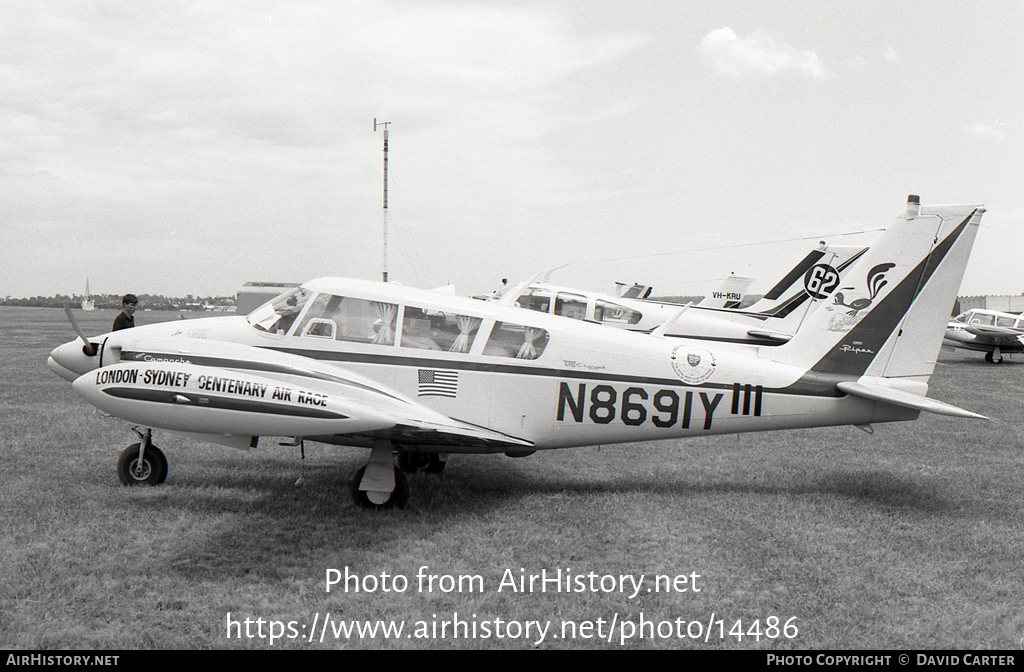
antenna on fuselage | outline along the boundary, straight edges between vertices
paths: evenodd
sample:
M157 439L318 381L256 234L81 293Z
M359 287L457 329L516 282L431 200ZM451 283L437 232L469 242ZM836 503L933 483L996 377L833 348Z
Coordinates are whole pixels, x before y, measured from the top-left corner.
M377 131L378 126L383 128L383 240L383 270L382 272L383 282L388 282L387 236L388 224L388 125L392 122L379 122L374 117L374 132Z

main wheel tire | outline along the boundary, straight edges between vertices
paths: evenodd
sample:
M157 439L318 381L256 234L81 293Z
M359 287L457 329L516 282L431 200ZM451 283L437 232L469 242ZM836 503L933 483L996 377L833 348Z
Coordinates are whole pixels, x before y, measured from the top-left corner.
M433 455L425 453L399 452L397 456L397 464L400 469L407 473L416 473L429 469Z
M398 467L394 467L395 488L387 500L379 504L370 500L366 492L359 489L366 467L364 466L355 473L351 481L350 489L353 500L362 507L373 510L382 510L394 508L404 509L410 498L410 488L405 474Z
M118 476L123 485L129 486L144 485L154 486L163 483L168 471L168 464L165 456L160 449L153 445L147 445L140 463L139 456L140 443L135 443L124 450L119 457L117 465Z
M434 453L431 453L429 463L424 470L428 473L438 474L442 472L447 464L447 460L441 460L438 454Z

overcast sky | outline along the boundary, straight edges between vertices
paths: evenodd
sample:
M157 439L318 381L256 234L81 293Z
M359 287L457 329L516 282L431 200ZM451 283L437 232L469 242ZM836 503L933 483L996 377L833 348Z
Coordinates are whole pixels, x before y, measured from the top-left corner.
M975 3L794 1L774 2L567 1L497 2L337 1L156 2L0 0L0 297L83 293L87 277L93 293L232 294L247 280L299 281L326 275L379 279L382 265L382 132L373 130L373 118L390 121L390 279L422 288L454 283L459 294L475 293L569 263L550 277L561 284L611 291L614 281L644 281L663 294L704 293L731 271L756 278L750 291L764 291L821 238L840 244L864 242L890 223L913 192L925 203L982 203L987 208L961 293L1024 293L1024 144L1022 140L1024 3L1014 0Z

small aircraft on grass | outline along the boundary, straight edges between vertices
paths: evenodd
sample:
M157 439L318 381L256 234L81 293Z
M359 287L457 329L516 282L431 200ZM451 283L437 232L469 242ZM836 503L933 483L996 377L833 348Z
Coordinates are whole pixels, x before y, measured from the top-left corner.
M719 308L736 309L740 308L745 294L753 282L753 278L746 277L730 274L710 293L702 298L696 305L711 308Z
M981 309L971 309L959 315L948 323L943 344L955 348L985 352L984 359L990 363L1001 363L1004 353L1024 353L1024 315Z
M984 417L925 396L949 310L954 300L984 208L974 205L921 207L913 196L905 213L861 259L861 271L845 278L847 303L859 300L857 311L833 303L812 313L789 342L771 348L735 343L702 341L614 329L506 305L377 282L332 278L310 281L243 316L159 323L88 338L73 323L81 338L55 348L46 364L90 404L132 424L141 441L128 447L117 462L120 479L127 485L161 483L167 475L167 460L151 439L156 428L242 449L256 448L261 437L285 437L369 449L369 459L350 481L354 499L365 507L404 507L410 495L405 470L440 471L452 453L500 453L520 457L538 450L740 432L913 420L923 411L962 417Z
M650 332L660 327L666 336L765 345L778 345L788 341L807 317L830 298L850 269L867 251L867 247L827 245L823 242L804 258L757 302L745 309L730 306L729 297L740 300L751 279L731 275L717 290L697 304L683 304L660 301L643 297L615 296L530 280L507 289L490 299L540 312L593 322L634 331Z

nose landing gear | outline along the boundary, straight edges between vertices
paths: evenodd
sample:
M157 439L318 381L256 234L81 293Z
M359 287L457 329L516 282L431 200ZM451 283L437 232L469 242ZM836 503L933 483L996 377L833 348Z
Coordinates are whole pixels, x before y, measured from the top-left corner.
M131 445L122 452L118 459L117 468L119 478L123 485L127 486L146 485L154 486L163 483L168 473L168 464L165 456L160 449L151 443L151 430L147 429L144 434L133 428L143 441Z

